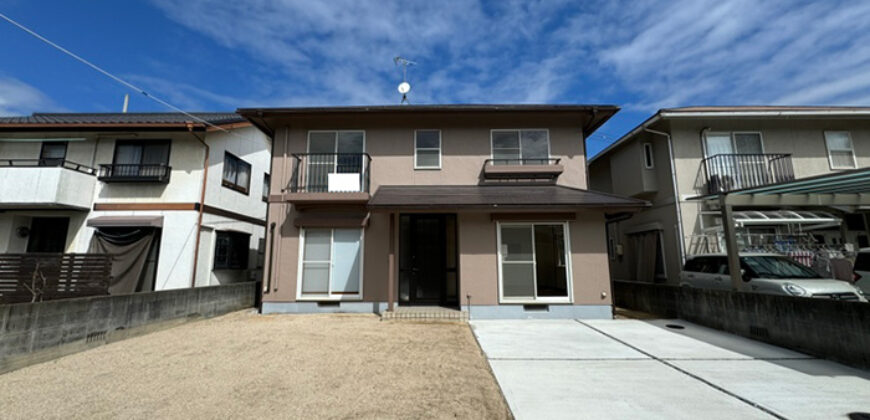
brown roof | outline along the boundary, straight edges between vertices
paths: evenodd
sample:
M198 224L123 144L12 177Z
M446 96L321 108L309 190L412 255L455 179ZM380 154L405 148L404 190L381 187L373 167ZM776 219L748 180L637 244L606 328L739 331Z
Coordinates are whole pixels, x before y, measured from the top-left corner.
M451 185L439 186L380 186L367 205L373 210L384 209L554 209L560 210L593 207L603 208L622 207L647 207L649 202L599 192L554 185L516 185L498 186L488 185L484 186L472 185L457 186Z
M267 119L278 117L301 115L342 114L392 114L437 113L490 112L497 113L521 112L526 113L532 112L549 113L575 113L590 116L589 121L583 128L584 135L588 136L621 109L616 105L564 104L432 104L430 105L386 105L364 106L307 107L273 108L239 108L236 112L247 119L256 126L268 134L273 134L275 129Z
M36 129L53 128L58 129L81 128L115 129L134 128L174 128L185 129L188 124L198 127L202 127L206 125L203 121L216 125L236 124L247 121L236 113L226 112L199 112L189 113L197 118L192 118L188 115L180 113L150 112L146 113L34 113L29 116L16 116L0 117L0 129Z

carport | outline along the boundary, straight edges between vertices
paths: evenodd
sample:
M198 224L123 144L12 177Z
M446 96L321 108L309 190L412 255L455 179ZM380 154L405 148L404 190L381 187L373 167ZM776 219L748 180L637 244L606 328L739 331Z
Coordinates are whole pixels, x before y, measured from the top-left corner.
M829 174L755 187L736 190L691 198L690 200L709 200L718 202L721 216L730 275L733 288L737 289L742 280L740 272L739 253L735 228L736 224L734 207L765 207L783 209L808 209L835 208L843 211L854 212L860 209L870 208L870 168L863 168L833 174Z

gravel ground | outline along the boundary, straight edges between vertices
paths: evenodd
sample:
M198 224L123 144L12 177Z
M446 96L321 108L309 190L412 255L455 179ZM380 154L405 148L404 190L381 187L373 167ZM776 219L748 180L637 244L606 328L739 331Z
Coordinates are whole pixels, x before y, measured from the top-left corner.
M374 315L289 315L261 316L246 310L130 339L0 375L0 413L1 418L226 418L233 417L292 418L509 418L507 407L467 324L381 321Z

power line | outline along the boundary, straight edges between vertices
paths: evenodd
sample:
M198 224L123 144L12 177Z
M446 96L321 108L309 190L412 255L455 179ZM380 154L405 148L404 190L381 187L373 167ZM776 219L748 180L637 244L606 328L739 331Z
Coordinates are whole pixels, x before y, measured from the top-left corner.
M235 134L202 118L198 117L183 110L149 93L143 89L105 70L39 34L33 30L21 24L0 12L0 17L15 26L52 47L72 57L78 61L88 66L102 74L131 89L167 107L206 125L229 134Z

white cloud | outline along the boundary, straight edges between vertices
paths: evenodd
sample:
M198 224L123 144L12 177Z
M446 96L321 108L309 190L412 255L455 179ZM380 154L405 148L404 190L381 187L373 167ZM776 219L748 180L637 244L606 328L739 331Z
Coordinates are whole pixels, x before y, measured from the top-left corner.
M60 110L58 106L54 104L52 100L36 88L17 79L0 76L0 116L25 115L35 111L55 111Z
M556 1L509 1L486 3L473 0L378 2L339 0L325 2L253 0L239 3L216 0L154 0L154 4L173 20L252 60L250 78L268 86L268 94L250 101L278 105L369 104L399 102L395 87L402 74L392 63L394 55L404 55L420 63L408 75L414 87L410 97L414 103L455 102L627 102L630 109L646 112L662 107L714 104L827 104L861 101L870 95L870 2L779 2L690 0L659 2L625 0L575 3ZM182 88L181 92L204 103L230 104L229 98Z

